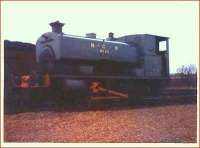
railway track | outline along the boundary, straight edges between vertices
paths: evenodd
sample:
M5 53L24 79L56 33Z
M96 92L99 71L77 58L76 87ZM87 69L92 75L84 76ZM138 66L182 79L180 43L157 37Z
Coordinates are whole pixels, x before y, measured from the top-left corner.
M155 99L153 98L157 99L161 98L163 99L178 98L194 97L197 97L197 89L162 89L160 93L154 96L144 96L145 101L147 99ZM113 98L120 99L126 99L128 98L128 94L125 95L121 97L119 96L110 95L112 96L105 96L97 97L99 96L92 98L95 99L115 99Z
M162 90L160 95L165 96L163 95L176 96L193 95L197 95L197 89L166 89Z
M102 96L94 98L91 98L89 103L88 105L84 104L72 105L68 104L67 101L57 98L51 96L48 89L46 88L41 88L33 89L33 87L31 92L31 89L24 89L21 91L12 94L16 97L12 97L10 100L4 101L5 105L6 112L9 113L32 111L49 110L71 110L75 111L79 110L92 109L98 110L99 109L122 109L126 108L131 105L131 106L138 107L144 107L148 106L149 107L166 105L187 104L193 104L197 102L197 90L195 89L183 89L179 90L175 89L168 89L162 90L160 94L156 96L151 96L145 97L140 101L137 103L133 104L129 104L128 98L117 96L112 95L108 96ZM40 95L35 95L36 93L35 91L39 92ZM34 94L35 96L30 95L30 93Z
M175 88L171 89L164 89L158 94L154 96L144 96L145 100L147 97L148 99L153 98L166 98L189 97L197 97L197 89L178 89ZM38 96L43 96L43 93L47 99L50 97L51 97L51 90L47 87L36 87L38 88L33 87L31 88L25 88L27 89L21 88L17 88L13 89L13 94L18 96L26 94L25 96L30 96L31 98L31 95L37 96L37 95L34 94L39 94ZM126 99L128 98L128 94L126 93L122 93L114 90L102 88L99 89L103 89L101 90L106 91L111 95L103 96L99 96L91 97L91 99Z
M161 90L160 97L168 98L172 97L174 98L178 98L193 97L197 97L197 89L166 89L162 91Z

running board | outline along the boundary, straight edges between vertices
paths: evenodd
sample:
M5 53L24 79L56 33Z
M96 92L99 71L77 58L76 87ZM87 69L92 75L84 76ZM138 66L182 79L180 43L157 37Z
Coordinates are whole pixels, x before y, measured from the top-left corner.
M144 77L128 76L116 76L106 75L108 76L102 75L69 75L57 74L53 74L55 75L51 75L50 77L55 78L73 79L118 79L131 80L132 78L132 80L136 79L135 80L139 79L142 80L140 79L146 80L144 79L153 80L164 80L169 78L165 77Z

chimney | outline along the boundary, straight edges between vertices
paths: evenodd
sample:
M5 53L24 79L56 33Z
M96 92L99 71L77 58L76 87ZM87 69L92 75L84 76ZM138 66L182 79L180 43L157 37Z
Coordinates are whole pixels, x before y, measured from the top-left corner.
M114 35L115 34L111 32L109 33L108 34L108 38L107 39L108 41L112 41L115 40Z
M109 38L114 38L114 33L110 32L108 35Z
M58 21L54 21L56 22L53 22L49 24L52 28L52 32L58 33L62 33L62 28L64 25L65 24Z
M86 36L86 38L91 38L96 39L96 34L94 33L87 33Z

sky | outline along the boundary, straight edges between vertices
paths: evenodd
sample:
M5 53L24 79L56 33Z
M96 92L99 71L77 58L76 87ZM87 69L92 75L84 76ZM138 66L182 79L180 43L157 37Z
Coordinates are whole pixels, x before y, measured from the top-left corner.
M27 42L35 44L37 39L45 32L50 32L51 30L49 23L58 20L64 23L63 32L69 34L83 36L87 33L93 32L97 34L97 38L107 38L108 32L113 32L115 37L134 34L150 34L170 37L169 43L170 73L175 73L178 68L184 65L194 64L198 67L198 54L199 34L198 36L199 29L198 2L196 1L191 2L187 1L171 2L170 1L164 2L163 1L145 2L128 1L124 2L115 1L105 2L89 2L84 1L78 2L72 2L63 1L57 2L53 1L49 2L45 1L41 2L34 1L30 2L8 1L4 1L2 7L2 19L1 23L2 31L2 39L5 40Z

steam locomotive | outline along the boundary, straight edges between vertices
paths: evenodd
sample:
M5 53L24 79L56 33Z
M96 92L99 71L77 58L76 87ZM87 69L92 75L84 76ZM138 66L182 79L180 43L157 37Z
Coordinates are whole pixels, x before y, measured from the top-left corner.
M65 34L62 31L63 23L58 21L50 23L53 32L44 33L37 41L36 46L36 60L41 68L41 74L46 75L49 79L49 85L56 91L68 98L72 94L82 99L85 96L104 96L112 95L116 97L127 97L133 99L133 100L142 96L154 94L168 81L169 77L169 38L155 35L145 34L128 35L116 38L112 32L108 33L108 38L104 39L97 39L95 33L89 33L84 37Z

